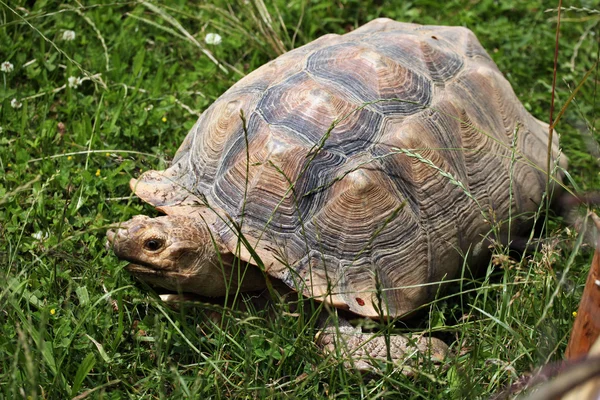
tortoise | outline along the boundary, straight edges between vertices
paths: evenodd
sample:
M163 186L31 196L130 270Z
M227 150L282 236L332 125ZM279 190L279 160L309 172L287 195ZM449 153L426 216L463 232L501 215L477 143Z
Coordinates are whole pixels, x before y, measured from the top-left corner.
M512 88L471 31L464 27L426 26L378 18L345 35L329 34L278 57L240 80L204 111L179 148L170 167L163 171L148 171L129 183L134 194L166 215L155 218L137 216L107 234L116 256L132 263L126 268L136 277L155 286L207 296L224 296L227 292L257 290L265 286L265 274L279 280L293 290L361 317L389 319L406 316L433 299L444 281L455 279L464 264L473 268L491 257L487 239L491 233L509 235L531 226L529 217L537 211L548 183L545 171L549 126L533 117L518 100ZM552 160L564 166L556 134L552 144ZM393 338L392 345L405 346L402 337ZM433 347L444 348L438 340Z

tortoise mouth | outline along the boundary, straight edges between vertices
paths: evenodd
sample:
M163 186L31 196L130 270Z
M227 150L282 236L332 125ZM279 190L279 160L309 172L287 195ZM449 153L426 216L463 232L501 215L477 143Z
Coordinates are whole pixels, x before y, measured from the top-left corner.
M135 276L142 275L162 276L165 275L164 271L155 267L149 265L145 265L140 263L129 263L124 269L131 274Z
M143 284L148 286L159 294L196 294L190 284L190 279L194 279L193 275L187 274L180 271L168 270L161 269L150 265L146 265L136 262L127 264L124 269L134 278Z
M189 279L193 277L192 275L176 270L171 270L149 264L142 263L138 260L135 261L124 259L131 262L126 265L124 269L133 276L141 280L148 279L156 279L156 278L172 280Z
M193 304L204 303L214 304L214 299L200 295L200 294L183 290L180 286L178 290L172 287L164 287L165 274L160 270L156 270L139 264L129 263L125 268L135 279L139 283L135 286L139 285L148 287L157 294L159 298L169 306L179 305L183 303Z
M138 282L150 287L157 293L167 292L172 293L173 291L164 287L160 282L164 282L165 279L169 279L169 276L162 271L151 267L135 263L129 263L124 268L129 274L132 277Z

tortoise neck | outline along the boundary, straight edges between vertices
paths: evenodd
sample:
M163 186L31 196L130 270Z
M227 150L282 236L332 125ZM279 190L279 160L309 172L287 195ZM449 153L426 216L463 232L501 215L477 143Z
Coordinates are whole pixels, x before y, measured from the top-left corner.
M195 262L194 271L191 275L195 276L194 283L188 286L188 291L192 291L204 296L219 297L238 292L258 290L265 288L265 279L262 272L254 265L250 264L235 256L228 248L217 233L211 230L209 225L204 219L181 215L170 216L174 221L174 225L187 228L186 237L193 238L196 248L193 257Z
M203 269L207 271L207 281L211 284L206 288L200 294L213 297L219 297L238 292L245 292L265 289L265 278L259 268L236 257L231 252L223 253L215 252L214 257L205 264Z

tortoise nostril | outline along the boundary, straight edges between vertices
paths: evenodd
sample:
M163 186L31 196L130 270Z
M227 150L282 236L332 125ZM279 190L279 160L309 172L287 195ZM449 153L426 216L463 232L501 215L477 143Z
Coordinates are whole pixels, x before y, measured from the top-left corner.
M109 229L106 233L107 242L106 246L111 248L118 242L123 240L128 236L127 232L129 232L125 229Z

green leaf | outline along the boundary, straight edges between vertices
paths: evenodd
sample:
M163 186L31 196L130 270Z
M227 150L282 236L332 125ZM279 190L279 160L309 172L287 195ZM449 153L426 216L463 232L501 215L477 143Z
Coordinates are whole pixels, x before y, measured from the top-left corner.
M87 288L84 286L80 286L75 289L79 302L81 306L85 305L89 303L89 294Z
M99 353L103 359L106 363L110 363L111 359L108 355L104 349L103 345L97 341L92 337L91 336L86 334L86 337L92 341L98 350Z
M145 57L146 51L147 50L143 49L139 51L138 51L134 58L133 63L133 76L136 77L140 72L143 66L144 61Z
M56 361L53 354L53 347L51 342L46 341L42 343L41 349L42 355L46 362L48 366L51 370L54 375L58 374L57 373Z
M94 366L96 362L96 359L94 354L90 352L86 356L78 368L74 379L71 394L72 397L76 395L80 388L83 381Z

